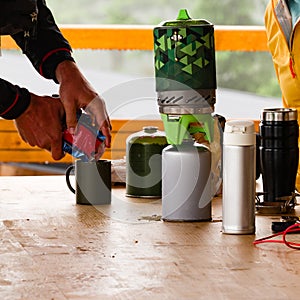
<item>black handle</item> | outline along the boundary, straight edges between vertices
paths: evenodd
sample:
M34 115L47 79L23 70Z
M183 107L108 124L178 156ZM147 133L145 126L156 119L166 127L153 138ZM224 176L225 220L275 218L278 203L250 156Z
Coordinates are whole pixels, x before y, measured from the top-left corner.
M68 167L65 174L66 174L66 181L67 185L71 192L73 192L75 195L75 190L72 186L70 182L70 174L73 170L75 167L76 166L72 165Z

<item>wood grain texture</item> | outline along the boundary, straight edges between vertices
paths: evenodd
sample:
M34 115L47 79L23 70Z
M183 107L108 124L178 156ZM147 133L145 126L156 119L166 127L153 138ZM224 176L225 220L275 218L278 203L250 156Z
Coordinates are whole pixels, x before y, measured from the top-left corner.
M256 221L257 228L256 235L225 235L221 233L221 198L213 199L213 221L189 223L164 222L153 217L161 214L161 203L159 199L151 200L124 197L124 188L114 188L112 206L97 207L76 205L74 195L67 189L64 176L41 177L0 177L0 220L1 246L0 299L188 299L297 299L300 291L299 280L300 261L298 252L281 245L273 244L253 246L252 241L256 238L270 234L271 221L279 217L257 216ZM295 209L299 216L299 206Z

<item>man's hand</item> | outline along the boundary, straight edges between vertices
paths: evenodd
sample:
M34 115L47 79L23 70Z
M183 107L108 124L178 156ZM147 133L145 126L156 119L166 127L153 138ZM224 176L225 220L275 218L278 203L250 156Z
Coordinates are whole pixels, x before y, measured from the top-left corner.
M75 63L70 61L64 61L58 65L56 69L56 77L60 84L59 94L65 110L67 127L70 132L74 132L77 124L76 113L79 109L83 109L88 113L99 130L101 130L103 134L106 138L105 143L105 147L110 147L111 141L111 126L104 101L92 87L80 71Z
M23 140L32 146L37 146L51 152L53 159L58 160L64 157L64 153L62 149L62 138L64 115L64 107L59 99L46 96L38 96L31 93L31 101L29 106L23 114L15 120L15 123L19 133Z

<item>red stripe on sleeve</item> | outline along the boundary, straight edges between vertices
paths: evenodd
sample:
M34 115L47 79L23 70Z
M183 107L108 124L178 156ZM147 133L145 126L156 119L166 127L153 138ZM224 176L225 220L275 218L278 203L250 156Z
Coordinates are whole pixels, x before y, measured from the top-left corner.
M66 48L58 48L56 49L55 49L51 51L48 52L42 59L42 60L41 64L39 68L39 72L43 77L43 72L42 67L43 63L52 55L55 53L62 51L66 51L70 53L71 52L70 49Z
M11 110L15 105L18 101L19 97L19 94L17 93L15 98L13 102L4 112L0 113L0 116L5 114Z

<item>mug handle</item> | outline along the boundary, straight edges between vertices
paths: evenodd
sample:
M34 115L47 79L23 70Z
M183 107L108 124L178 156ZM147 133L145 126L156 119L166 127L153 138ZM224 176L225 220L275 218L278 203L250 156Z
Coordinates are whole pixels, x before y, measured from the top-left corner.
M71 192L73 192L75 195L75 190L72 186L70 182L70 174L73 169L74 169L74 165L72 165L68 167L65 174L66 174L66 181L67 185Z

